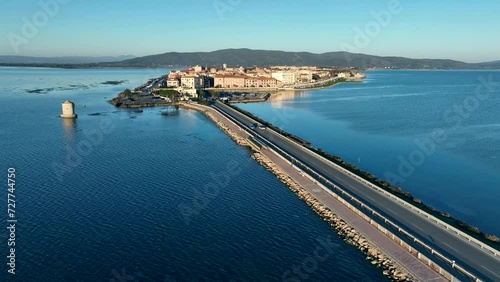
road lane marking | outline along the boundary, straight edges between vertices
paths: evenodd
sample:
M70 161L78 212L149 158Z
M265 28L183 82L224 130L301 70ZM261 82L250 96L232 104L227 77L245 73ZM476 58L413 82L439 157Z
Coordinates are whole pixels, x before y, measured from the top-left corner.
M397 213L393 211L393 210L386 207L386 209L390 212L394 214L398 214Z
M412 223L413 227L414 226L423 232L425 232L425 230L418 226Z
M444 242L441 243L447 246L457 252L459 251L455 249L455 248Z
M367 198L373 202L371 203L376 202L373 198L367 195L365 195L365 198Z
M311 157L312 159L310 165L318 165L325 164L334 171L339 173L341 175L335 175L333 179L343 178L342 176L346 177L353 182L354 183L350 183L351 181L347 181L347 183L342 183L345 187L351 187L346 189L352 189L357 188L353 191L359 191L357 184L361 184L364 189L363 185L364 186L368 185L362 181L354 176L355 179L353 179L353 174L335 164L330 161L323 158L321 155L319 160L317 154L304 149L303 147L298 145L275 132L271 131L271 135L265 137L269 138L271 143L280 143L280 141L285 142L286 147L290 146L293 154L297 154L292 149L300 148L299 153L305 153L304 158ZM377 191L387 199L401 205L401 200L399 200L395 197L382 190ZM406 210L413 212L413 214L419 214L412 208L408 209L408 206L401 207ZM240 113L237 113L241 119L243 117L249 120L251 120L244 116ZM443 243L452 249L456 251L456 249L445 243ZM394 211L389 209L391 213L398 215ZM430 221L429 224L435 224L434 222ZM236 120L238 117L231 117ZM289 154L289 152L284 152L285 154ZM424 211L422 215L426 215ZM438 223L438 227L442 228ZM354 185L354 188L349 186ZM251 132L254 134L259 134ZM497 274L493 274L497 276Z
M482 267L494 275L498 277L500 277L500 276L492 271L486 267L481 265L481 267Z

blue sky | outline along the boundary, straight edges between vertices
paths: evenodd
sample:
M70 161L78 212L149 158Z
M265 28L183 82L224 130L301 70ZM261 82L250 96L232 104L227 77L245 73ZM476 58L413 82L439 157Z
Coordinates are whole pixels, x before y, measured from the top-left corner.
M129 54L139 56L175 51L180 52L207 51L228 48L245 48L296 51L323 52L345 50L377 55L390 55L417 58L445 58L473 62L500 60L500 1L494 0L471 1L457 0L351 0L272 1L256 0L145 0L141 1L125 0L0 0L0 37L0 55L52 56L112 56ZM55 12L45 11L40 3L51 3ZM386 16L379 20L374 14L389 15L390 21ZM387 7L392 3L397 6L392 10Z

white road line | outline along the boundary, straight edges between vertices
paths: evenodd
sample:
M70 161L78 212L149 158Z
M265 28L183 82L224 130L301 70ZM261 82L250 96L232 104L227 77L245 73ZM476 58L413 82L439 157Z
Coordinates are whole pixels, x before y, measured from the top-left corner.
M482 267L494 275L498 277L500 277L500 275L497 274L492 271L486 267L484 266L480 266Z
M412 223L413 226L424 232L425 232L425 230L418 226Z
M376 202L373 198L367 195L366 195L364 197L369 199L373 202L370 203Z
M444 242L441 243L443 244L454 250L458 252L459 251L455 249L455 248Z
M386 207L386 211L387 210L392 213L394 214L398 214L397 213L393 211L393 210Z

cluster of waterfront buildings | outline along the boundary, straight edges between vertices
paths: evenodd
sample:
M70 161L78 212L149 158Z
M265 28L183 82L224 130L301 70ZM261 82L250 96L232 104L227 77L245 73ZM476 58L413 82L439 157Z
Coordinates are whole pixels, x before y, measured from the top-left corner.
M266 68L261 68L257 67L249 68L240 67L234 68L229 67L225 64L221 67L204 68L198 65L184 70L172 70L168 75L166 82L166 87L176 88L180 93L196 94L198 90L205 89L251 89L260 88L273 89L284 88L288 89L303 88L308 85L313 85L319 82L332 80L341 78L356 79L362 79L364 75L355 71L349 70L342 70L331 68L307 67L285 66L277 66Z

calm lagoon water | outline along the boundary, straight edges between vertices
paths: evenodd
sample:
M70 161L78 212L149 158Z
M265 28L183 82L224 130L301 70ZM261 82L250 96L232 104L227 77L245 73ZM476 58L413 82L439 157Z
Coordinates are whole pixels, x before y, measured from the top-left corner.
M146 109L141 113L113 108L106 101L125 88L133 88L169 70L75 70L20 68L0 68L0 179L6 180L8 167L16 168L16 276L8 275L7 258L7 188L2 189L4 226L1 235L0 255L3 259L0 281L279 281L285 272L303 264L313 253L314 249L329 241L330 257L317 265L304 281L386 281L380 271L367 262L361 253L341 241L334 232L301 201L272 175L250 158L250 151L238 146L200 113L181 110L178 115L162 116L159 108ZM61 104L66 98L75 102L79 117L74 123L60 119ZM327 118L326 113L314 113L306 108L297 107L298 114L305 113L304 118L312 118L308 126L320 118L347 130L340 118ZM216 183L224 180L218 191L203 191L207 184ZM123 85L107 85L102 82L125 80ZM326 98L332 96L324 92L316 92ZM261 110L274 104L260 104ZM334 146L336 153L346 148ZM318 135L315 144L324 139ZM228 164L237 168L228 170ZM191 211L188 221L186 211ZM311 140L312 134L304 134ZM476 189L475 197L481 197Z
M315 146L342 157L347 161L382 178L390 180L426 203L440 210L451 213L455 217L478 227L486 233L500 234L500 71L370 71L364 84L343 84L332 88L275 95L269 102L257 104L239 104L240 107L272 122L276 125L311 142ZM433 137L433 132L440 132L443 138L439 140Z

